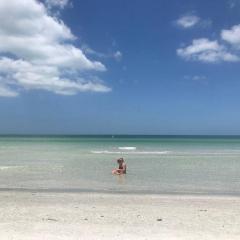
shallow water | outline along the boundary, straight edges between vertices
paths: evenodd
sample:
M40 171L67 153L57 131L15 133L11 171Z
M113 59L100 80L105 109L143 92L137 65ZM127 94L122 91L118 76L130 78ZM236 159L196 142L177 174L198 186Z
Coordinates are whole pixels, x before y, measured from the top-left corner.
M29 189L53 191L96 191L138 193L169 193L206 194L227 194L240 195L240 137L185 137L109 136L61 136L57 137L51 136L33 137L2 136L0 140L0 189ZM120 157L124 157L128 167L127 176L112 176L111 171L116 165L116 160Z

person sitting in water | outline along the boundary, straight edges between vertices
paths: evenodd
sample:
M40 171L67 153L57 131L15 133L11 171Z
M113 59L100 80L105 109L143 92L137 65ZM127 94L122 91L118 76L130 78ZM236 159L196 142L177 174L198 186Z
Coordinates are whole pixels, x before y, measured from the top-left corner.
M127 168L126 163L125 163L123 158L119 158L118 160L117 158L117 162L119 165L119 167L113 170L112 173L113 174L121 175L122 174L126 174L126 172Z

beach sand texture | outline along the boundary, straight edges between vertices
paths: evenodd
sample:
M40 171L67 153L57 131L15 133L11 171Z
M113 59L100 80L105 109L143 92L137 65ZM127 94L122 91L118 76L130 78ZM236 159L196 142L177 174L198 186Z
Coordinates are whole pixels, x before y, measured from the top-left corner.
M147 195L84 193L47 193L4 191L0 193L0 238L6 240L71 240L84 239L89 240L132 239L147 240L145 239L192 240L198 239L207 240L213 239L224 240L228 239L235 240L240 239L240 230L239 226L240 220L240 198L236 197L205 196Z

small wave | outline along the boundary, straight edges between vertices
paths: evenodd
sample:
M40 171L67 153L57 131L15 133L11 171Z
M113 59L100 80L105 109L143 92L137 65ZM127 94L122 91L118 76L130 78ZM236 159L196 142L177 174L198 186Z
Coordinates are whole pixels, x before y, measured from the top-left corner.
M216 156L214 155L218 156L233 155L239 155L240 153L240 152L236 151L228 151L222 152L224 151L214 152L192 152L194 151L190 152L190 151L188 152L175 152L175 155L188 156L194 155L195 156Z
M136 147L118 147L119 150L136 150Z
M16 169L24 167L22 166L0 166L0 171L3 170Z
M121 154L138 155L162 155L170 153L170 151L133 151L135 152L131 151L130 152L124 151L125 152L117 151L109 151L105 150L103 151L91 151L91 153L96 154Z

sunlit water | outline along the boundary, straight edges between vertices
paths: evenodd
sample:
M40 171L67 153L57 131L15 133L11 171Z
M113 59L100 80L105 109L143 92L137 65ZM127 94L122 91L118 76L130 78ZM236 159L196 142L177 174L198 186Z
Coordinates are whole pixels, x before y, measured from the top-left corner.
M176 193L199 194L240 194L240 137L138 137L128 136L68 137L6 137L0 137L0 189L13 189L24 190L28 189L54 191L89 191L112 192L139 193ZM126 176L113 176L110 171L116 166L116 161L118 157L123 157L127 163L128 170Z

